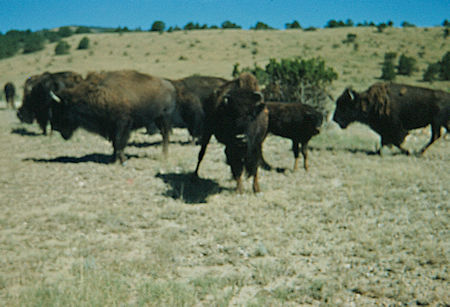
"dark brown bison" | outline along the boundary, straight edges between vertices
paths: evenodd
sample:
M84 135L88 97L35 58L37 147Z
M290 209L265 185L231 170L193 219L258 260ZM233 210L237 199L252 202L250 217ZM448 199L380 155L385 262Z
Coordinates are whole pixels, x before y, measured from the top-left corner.
M63 72L51 73L47 72L40 75L35 75L27 79L24 85L24 91L22 104L17 113L18 118L23 122L31 124L35 118L45 136L47 132L47 126L50 120L50 106L51 102L50 91L58 95L60 91L66 88L71 88L83 80L82 76L74 72L67 71Z
M218 88L228 81L222 78L206 76L191 76L182 79L174 80L170 80L176 89L177 93L177 102L176 113L181 119L186 126L191 136L195 139L200 138L202 133L205 115L203 108L206 100L213 94L214 90Z
M227 162L230 165L233 177L237 183L237 191L242 194L242 174L245 168L247 175L253 177L253 190L255 193L260 191L258 180L258 166L261 160L262 144L267 133L268 121L268 112L263 101L263 97L261 93L246 89L234 89L229 91L226 95L218 95L217 107L215 113L208 118L205 127L209 133L214 134L217 140L226 146L225 151ZM194 174L198 176L198 171L201 160L204 157L199 155L199 160ZM210 138L203 138L202 149L205 148Z
M64 139L69 139L77 128L81 127L89 131L100 135L111 141L113 146L113 162L118 158L124 164L125 156L123 151L127 144L131 131L155 123L163 137L163 154L167 157L170 127L170 119L175 107L176 94L175 89L169 81L134 71L126 70L100 73L91 73L86 79L73 88L64 89L57 95L51 94L53 98L51 107L52 115L51 120L53 128L61 133Z
M213 133L211 129L214 125L214 121L216 117L217 109L218 106L225 96L231 91L237 89L246 89L251 90L257 92L259 91L259 86L256 77L250 73L245 72L240 74L238 78L227 82L220 87L215 90L208 98L203 101L203 109L205 116L204 120L203 129L200 140L201 148L198 157L198 161L197 166L195 171L195 175L197 175L202 160L206 151L207 146Z
M320 126L322 125L323 117L321 113L317 111L311 106L300 103L266 102L266 106L269 112L269 121L268 132L281 137L292 139L292 149L294 154L295 160L293 169L296 170L298 166L299 148L299 142L301 145L301 151L304 161L304 169L308 170L308 161L307 157L308 145L309 140L320 132ZM262 158L263 167L269 170L271 169L270 165Z
M388 145L394 145L400 149L402 153L409 154L409 151L405 149L401 146L410 129L411 130L431 125L431 129L432 135L430 141L421 149L420 153L423 154L430 145L441 136L441 127L445 127L449 132L450 128L450 93L442 91L401 84L389 83L376 83L367 90L363 92L359 93L350 89L346 89L336 102L336 110L332 119L339 124L341 128L346 128L350 123L357 121L368 125L381 136L381 146Z
M4 88L4 92L7 106L11 106L12 109L15 109L14 99L15 97L15 87L13 83L11 82L9 82L5 84Z

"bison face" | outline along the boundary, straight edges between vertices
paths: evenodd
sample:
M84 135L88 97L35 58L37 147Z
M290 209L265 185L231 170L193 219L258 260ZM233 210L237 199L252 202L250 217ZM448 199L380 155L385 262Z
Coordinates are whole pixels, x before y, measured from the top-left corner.
M23 103L21 107L19 108L17 112L17 116L21 122L27 123L30 124L33 122L35 116L34 115L32 111L32 110Z
M358 118L359 110L357 106L359 99L359 94L350 89L346 89L342 95L337 99L336 104L336 108L333 116L333 120L344 130L347 126Z

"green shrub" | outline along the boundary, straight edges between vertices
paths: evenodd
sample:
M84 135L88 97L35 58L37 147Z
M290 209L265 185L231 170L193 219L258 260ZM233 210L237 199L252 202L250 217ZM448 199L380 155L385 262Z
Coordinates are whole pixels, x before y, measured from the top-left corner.
M91 29L87 27L83 26L78 27L75 31L75 34L83 34L92 33Z
M450 52L447 52L443 57L441 61L440 62L440 71L439 75L441 80L446 81L450 80Z
M241 29L242 27L230 21L226 21L222 23L221 28L224 29Z
M162 21L155 21L152 25L150 31L155 32L164 32L165 28L165 23Z
M44 49L44 43L45 39L42 35L35 33L31 33L31 34L27 36L24 40L23 49L23 53L30 53L38 51Z
M71 28L67 26L63 26L65 27L60 27L58 31L59 36L63 38L69 37L74 34L73 33L73 32Z
M441 61L434 63L429 64L428 68L427 69L424 73L423 78L424 81L428 81L430 82L438 80L446 81L450 80L450 52L446 52L446 54L442 57Z
M417 60L415 58L406 56L407 55L402 54L399 59L398 65L397 70L398 68L398 74L400 75L404 75L411 76L414 71L416 71Z
M59 41L61 42L58 42L55 48L55 55L62 55L69 54L70 49L71 45L64 41Z
M286 29L300 29L302 28L299 22L295 20L291 23L286 23L285 26Z
M380 78L386 81L390 81L394 80L396 76L395 67L392 61L385 61L382 65L382 74Z
M296 102L300 101L313 106L324 114L327 114L330 110L331 102L325 88L338 78L338 76L334 69L326 66L324 60L320 58L304 59L298 57L293 59L282 59L278 61L275 59L271 59L264 69L255 64L253 68L245 68L239 71L239 63L235 64L233 70L233 76L236 77L242 72L247 71L253 73L261 86L265 86L264 93L266 101L277 101Z
M424 73L423 76L423 81L432 82L438 80L438 75L440 71L440 64L438 63L431 63L427 68Z
M256 27L254 27L250 29L259 30L266 30L273 29L273 27L271 27L265 23L261 22L257 22L255 26Z
M89 47L89 38L87 37L83 37L80 41L77 49L82 50L88 49Z

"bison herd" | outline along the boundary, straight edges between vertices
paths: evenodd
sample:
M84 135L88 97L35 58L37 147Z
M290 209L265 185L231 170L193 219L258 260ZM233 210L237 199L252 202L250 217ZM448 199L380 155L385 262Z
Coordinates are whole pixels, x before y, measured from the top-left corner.
M251 73L243 73L234 80L205 76L193 76L176 80L164 79L131 70L92 72L85 77L73 72L44 73L30 77L25 81L22 105L16 113L21 122L32 123L35 119L45 135L49 124L52 131L59 131L64 139L69 140L77 128L82 128L110 140L113 147L112 161L125 162L124 151L132 131L144 127L150 132L156 126L162 135L163 155L167 157L170 132L172 127L185 127L201 147L194 175L198 176L199 168L212 134L225 147L226 158L237 185L237 192L242 192L242 175L244 171L253 178L253 192L259 192L258 167L272 168L263 158L262 145L268 133L291 139L295 160L293 169L297 169L300 143L304 169L308 170L308 141L319 133L323 120L322 114L310 106L300 103L266 102L260 91L256 78ZM450 93L407 85L391 83L376 83L364 92L357 92L348 87L337 100L333 119L342 129L356 121L366 124L381 136L381 147L394 145L406 154L410 153L401 146L409 130L431 125L432 137L419 153L422 154L441 135L441 126L450 132ZM14 108L14 85L8 82L4 88L7 103Z

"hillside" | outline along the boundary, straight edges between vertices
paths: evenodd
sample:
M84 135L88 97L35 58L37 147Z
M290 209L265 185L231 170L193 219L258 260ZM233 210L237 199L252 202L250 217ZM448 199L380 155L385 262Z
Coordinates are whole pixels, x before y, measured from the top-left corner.
M447 90L450 90L450 82L436 82L432 84L420 82L424 69L431 63L440 60L446 51L450 51L450 41L443 38L443 28L388 28L381 34L373 27L356 28L319 29L315 31L289 30L282 31L220 30L184 31L160 34L152 32L88 34L91 46L90 50L75 50L84 34L75 35L65 40L73 47L69 55L54 55L55 43L46 45L45 50L32 54L20 55L0 61L0 84L11 80L20 88L28 76L48 71L52 72L66 70L71 70L82 73L94 70L135 69L140 71L168 78L178 78L195 74L211 75L230 78L233 66L237 61L241 67L257 65L264 66L270 58L283 58L299 56L304 58L321 57L339 73L339 79L333 83L331 92L338 95L345 86L352 85L358 89L364 89L377 80L381 73L381 63L386 52L396 52L398 56L403 53L418 60L419 71L410 77L397 77L397 81ZM349 33L356 34L356 46L343 43Z

